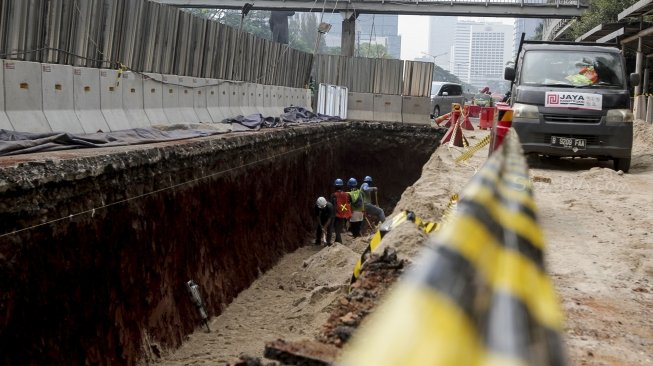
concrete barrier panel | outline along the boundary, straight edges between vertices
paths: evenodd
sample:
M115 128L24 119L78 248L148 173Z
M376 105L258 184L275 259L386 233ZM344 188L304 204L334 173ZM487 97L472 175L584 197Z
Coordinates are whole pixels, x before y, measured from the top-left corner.
M263 84L255 84L255 100L254 105L256 112L260 114L265 115L264 100L264 93L265 93Z
M431 119L429 118L430 112L430 98L428 97L402 96L402 114L403 122L407 123L430 124Z
M100 70L100 103L102 113L111 131L130 129L131 127L129 119L125 113L123 106L123 97L122 78L117 70Z
M208 79L202 78L192 78L192 82L194 89L194 100L194 106L195 112L198 117L200 122L208 123L212 123L213 120L207 108L207 98L208 86L207 88Z
M221 104L223 99L226 98L228 100L225 89L220 87L223 85L223 81L218 79L208 79L208 82L207 109L211 117L214 122L218 123L227 118L226 112ZM223 92L226 94L221 94Z
M0 129L13 130L14 129L6 114L5 110L4 83L4 67L0 72Z
M143 79L144 93L144 110L149 120L152 125L168 125L169 122L163 108L163 92L162 75L153 73L144 73Z
M219 109L224 117L223 119L226 119L235 117L230 106L230 102L232 90L232 83L221 79L221 83L218 87L218 99Z
M228 83L227 88L227 93L229 96L229 102L228 106L230 113L229 113L232 118L239 115L244 115L241 105L242 105L242 100L244 97L242 89L242 83Z
M129 121L130 128L146 128L151 127L151 124L144 109L144 92L143 79L141 75L131 72L125 72L122 76L121 81L123 92L122 98L123 108Z
M273 103L273 95L274 93L273 86L269 85L264 85L263 90L264 94L263 98L264 98L263 102L264 102L263 106L263 110L261 114L265 117L274 116L274 109L272 105Z
M41 64L42 74L43 111L50 126L53 132L61 131L76 134L83 134L84 130L75 112L74 105L73 80L72 67L67 65L47 64Z
M178 84L178 76L174 75L162 75L163 86L162 84L163 92L162 98L163 102L163 110L170 124L174 124L183 123L184 119L179 108L179 99L180 87Z
M313 111L312 104L312 91L309 89L304 89L303 95L304 107L309 110L312 111Z
M199 118L195 112L194 107L194 97L193 95L194 91L191 77L178 77L178 83L180 84L179 105L180 111L184 120L184 123L198 123L200 122Z
M104 117L101 111L100 92L100 70L98 69L79 67L73 67L73 81L74 109L77 116L85 133L106 132L110 132L111 130Z
M245 82L242 86L246 96L243 103L242 110L245 116L253 114L259 114L258 110L256 107L256 84L249 83Z
M402 98L400 95L374 94L373 103L373 121L390 122L402 122L402 117L401 113L402 109Z
M40 63L3 60L4 78L5 111L15 131L26 132L51 132L52 130L43 112L43 103L41 67Z
M281 115L285 106L285 101L283 95L284 91L282 86L272 86L272 109L271 111L275 117Z
M347 113L349 120L353 120L374 121L373 107L374 108L373 94L369 93L364 93L348 92L348 108Z

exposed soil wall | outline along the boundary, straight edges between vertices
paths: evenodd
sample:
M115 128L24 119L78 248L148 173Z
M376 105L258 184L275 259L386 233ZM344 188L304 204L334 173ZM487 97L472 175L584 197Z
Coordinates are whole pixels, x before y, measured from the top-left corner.
M145 338L173 348L200 323L184 285L190 278L199 283L208 313L215 315L262 272L271 267L283 254L304 244L312 229L311 207L317 195L329 195L333 178L372 175L381 188L379 198L381 205L390 210L406 188L420 176L421 169L437 146L441 131L422 126L364 123L335 123L221 136L138 147L52 153L0 159L0 350L0 363L5 365L54 364L135 364Z

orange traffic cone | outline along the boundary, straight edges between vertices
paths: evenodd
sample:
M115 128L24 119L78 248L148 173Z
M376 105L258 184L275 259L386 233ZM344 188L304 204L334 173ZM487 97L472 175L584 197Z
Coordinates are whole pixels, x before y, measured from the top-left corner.
M447 114L440 116L436 118L434 118L434 122L439 126L442 122L450 118L451 114L452 113L447 113Z
M439 143L442 145L446 143L451 143L455 146L460 147L464 147L469 144L467 140L462 133L462 129L458 120L456 122L451 124L451 125Z
M458 122L459 118L460 118L461 110L460 104L456 103L452 103L452 112L448 113L452 116L451 117L444 126L445 127L449 127Z
M463 109L463 114L464 118L462 122L461 123L461 127L466 130L474 130L474 128L469 118L469 105L465 105Z

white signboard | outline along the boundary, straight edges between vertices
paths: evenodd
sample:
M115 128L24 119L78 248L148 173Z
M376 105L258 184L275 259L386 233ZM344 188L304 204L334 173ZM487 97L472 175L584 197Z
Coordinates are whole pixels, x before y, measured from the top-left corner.
M592 110L602 110L602 95L589 93L565 92L546 92L545 99L545 107L562 108L572 108Z

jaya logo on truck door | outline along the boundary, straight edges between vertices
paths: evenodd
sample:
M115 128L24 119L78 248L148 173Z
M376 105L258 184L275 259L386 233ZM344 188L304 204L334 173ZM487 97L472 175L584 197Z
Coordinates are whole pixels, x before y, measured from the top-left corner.
M575 108L593 110L602 110L602 94L583 93L563 92L546 92L545 97L545 107L562 108Z

